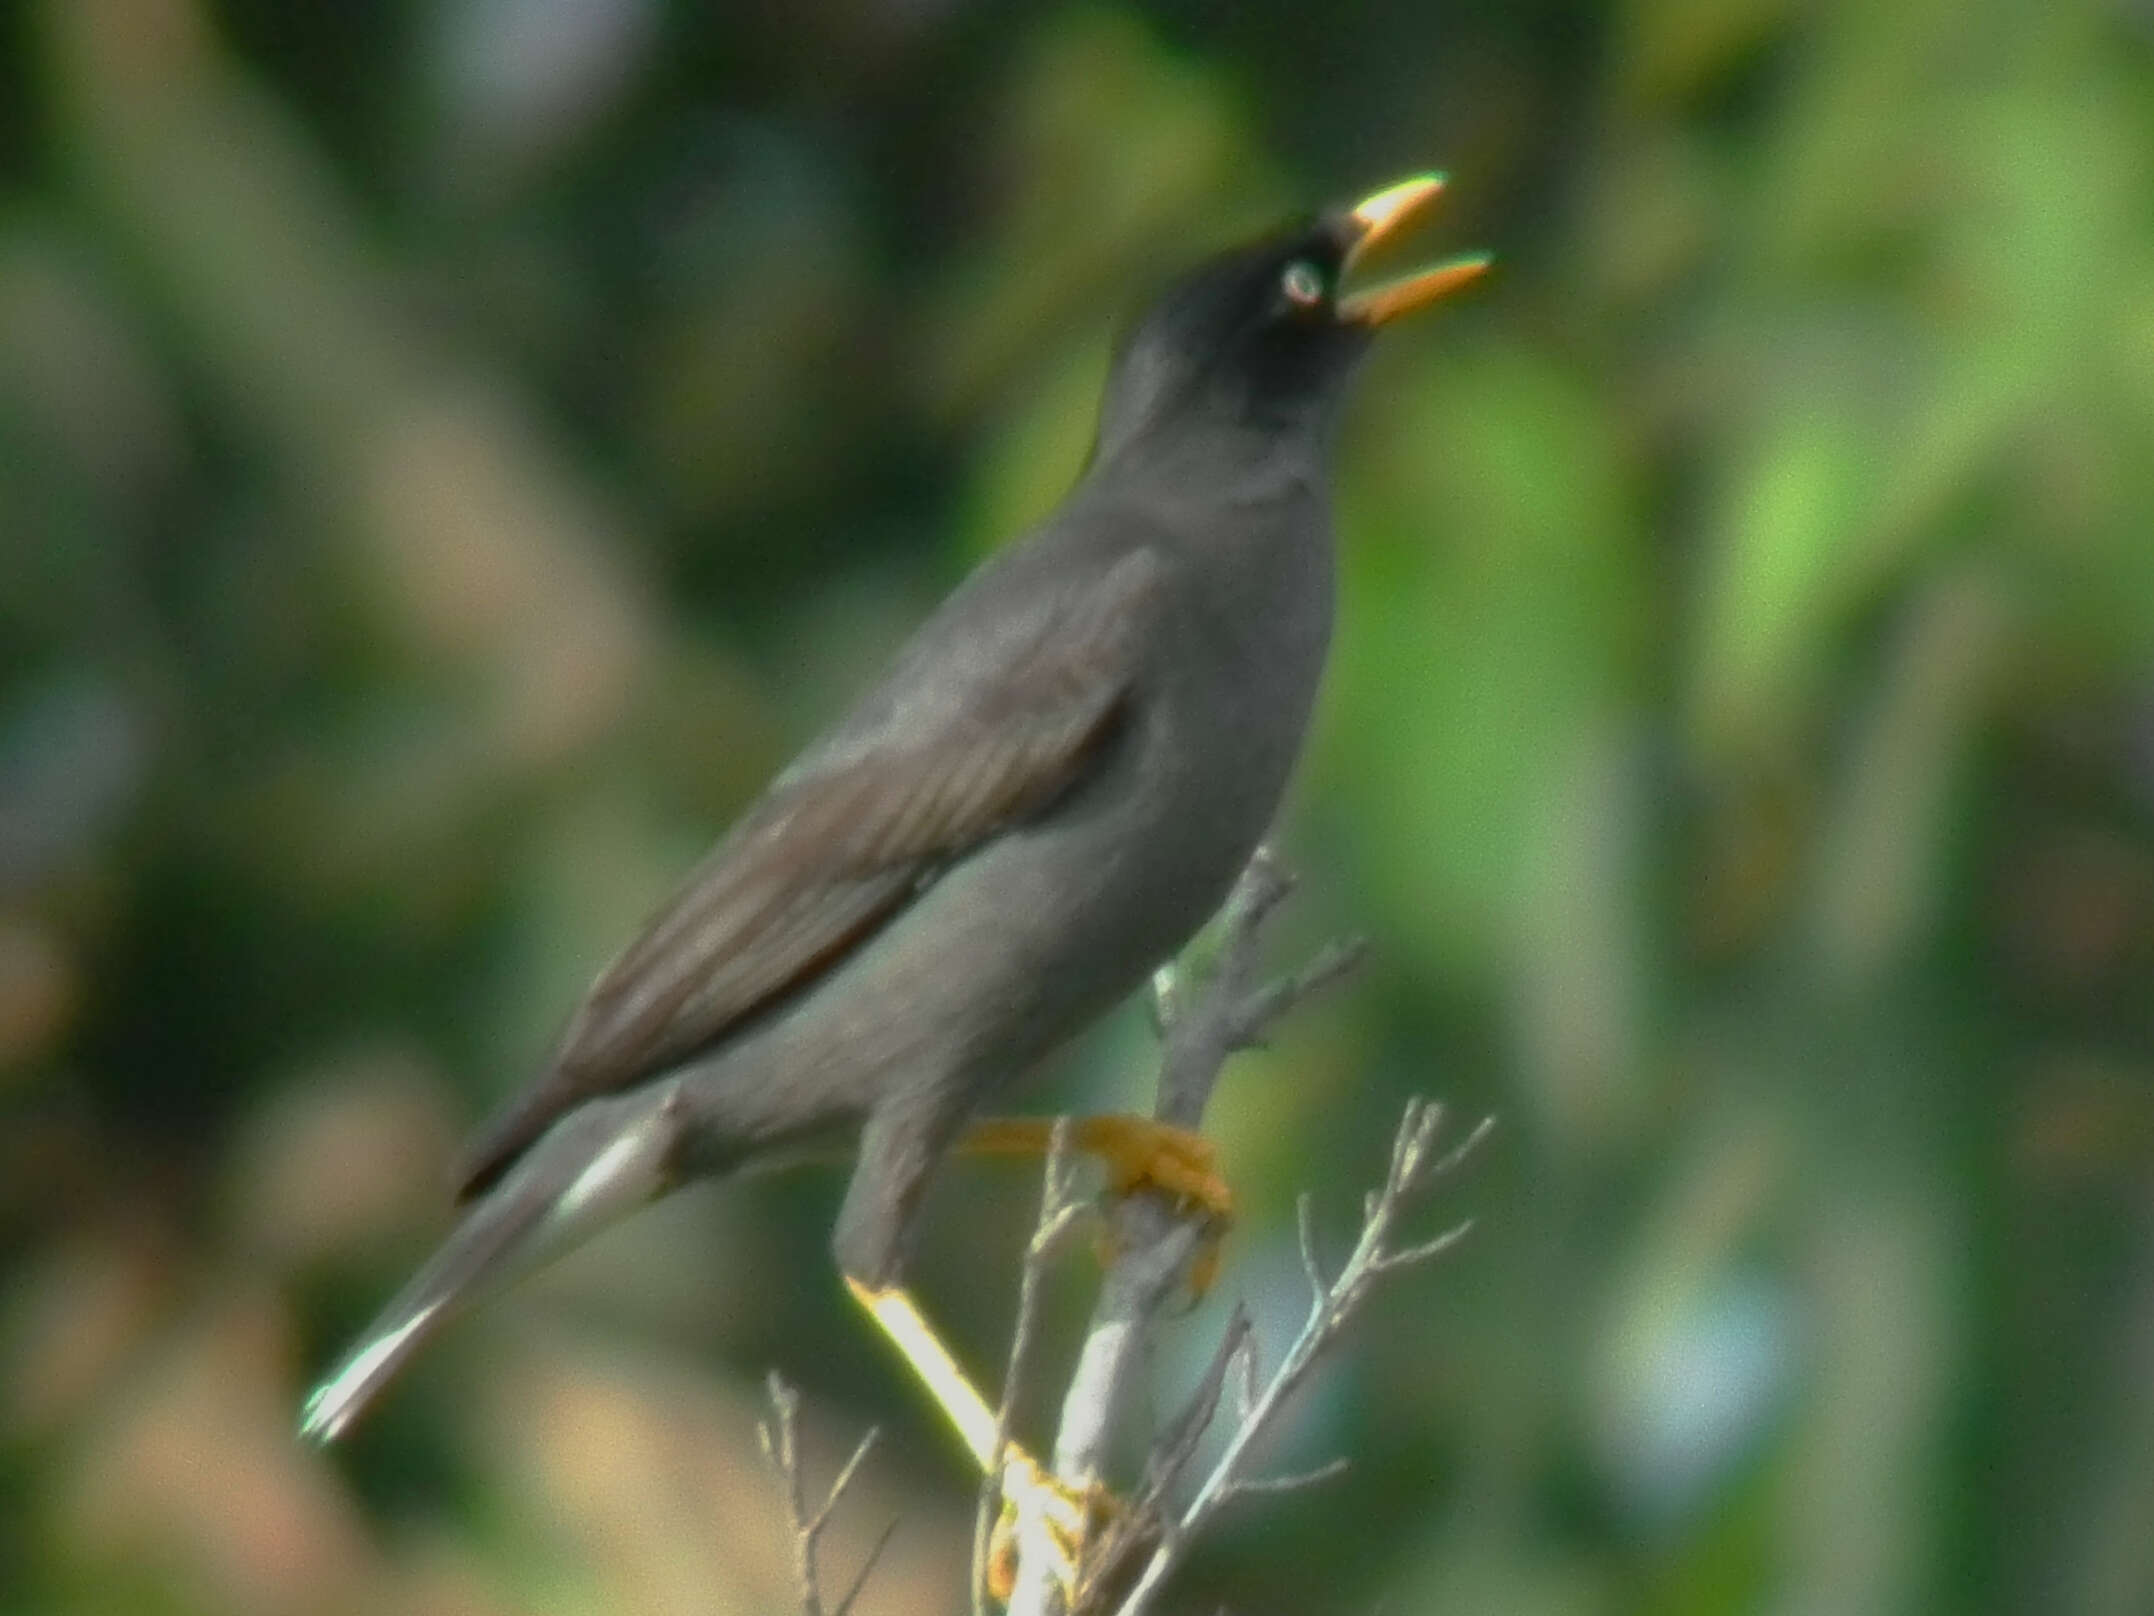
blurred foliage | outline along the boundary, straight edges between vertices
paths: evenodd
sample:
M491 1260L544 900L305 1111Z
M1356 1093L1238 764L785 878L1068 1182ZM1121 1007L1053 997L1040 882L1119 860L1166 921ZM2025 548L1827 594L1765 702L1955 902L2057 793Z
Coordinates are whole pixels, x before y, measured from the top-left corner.
M1216 1124L1246 1207L1225 1280L1277 1343L1298 1306L1290 1206L1303 1187L1340 1231L1408 1090L1503 1115L1506 1132L1452 1199L1479 1227L1461 1258L1389 1299L1312 1401L1293 1446L1357 1459L1335 1490L1251 1507L1194 1567L1180 1609L1573 1612L2147 1612L2154 1588L2154 15L2138 0L1626 0L1620 5L1049 5L857 0L707 9L641 0L454 0L349 9L246 0L29 0L0 62L0 1610L34 1612L775 1610L786 1596L775 1500L753 1457L754 1386L772 1362L807 1383L817 1461L876 1419L895 1430L841 1529L840 1560L904 1513L865 1610L951 1609L972 1483L839 1299L823 1246L841 1175L817 1171L686 1194L470 1318L336 1456L290 1445L301 1385L439 1230L457 1131L530 1069L579 987L708 838L976 556L1052 504L1083 454L1111 323L1163 271L1281 212L1440 163L1456 178L1443 241L1498 250L1498 276L1376 355L1341 449L1344 603L1335 668L1283 845L1307 877L1295 927L1374 935L1372 969L1229 1080ZM1030 1179L971 1165L945 1175L921 1283L976 1361L999 1355ZM1098 1105L1139 1092L1146 1044L1127 1020L1087 1043L1043 1094ZM1207 1348L1217 1301L1168 1344L1163 1403Z

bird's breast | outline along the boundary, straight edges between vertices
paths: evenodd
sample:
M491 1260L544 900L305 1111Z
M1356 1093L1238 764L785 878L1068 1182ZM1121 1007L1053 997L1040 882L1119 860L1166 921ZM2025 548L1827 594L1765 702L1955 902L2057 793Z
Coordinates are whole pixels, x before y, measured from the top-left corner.
M978 875L1014 889L995 905L1026 937L1009 955L1039 967L1029 978L1044 985L1036 1008L1044 1024L1087 1017L1135 988L1215 912L1274 818L1302 745L1330 639L1332 592L1328 536L1319 512L1291 532L1250 532L1240 553L1196 558L1177 579L1167 629L1153 646L1120 728L1096 778L979 863Z

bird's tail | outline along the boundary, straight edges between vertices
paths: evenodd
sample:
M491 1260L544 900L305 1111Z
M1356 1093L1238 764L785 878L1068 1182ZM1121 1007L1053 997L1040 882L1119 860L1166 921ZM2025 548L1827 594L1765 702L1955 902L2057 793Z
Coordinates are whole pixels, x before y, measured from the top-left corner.
M338 1438L411 1357L463 1304L548 1260L663 1192L671 1183L668 1167L677 1139L677 1108L668 1085L656 1094L649 1091L588 1103L561 1120L487 1193L471 1206L445 1242L385 1308L305 1401L298 1430L304 1439L326 1444Z

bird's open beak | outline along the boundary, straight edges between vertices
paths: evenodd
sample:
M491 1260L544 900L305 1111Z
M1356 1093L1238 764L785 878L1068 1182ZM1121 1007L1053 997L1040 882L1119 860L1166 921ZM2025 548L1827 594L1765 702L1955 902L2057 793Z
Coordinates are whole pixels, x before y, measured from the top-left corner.
M1490 255L1482 253L1456 257L1408 276L1342 298L1338 304L1340 318L1376 326L1423 307L1483 274L1493 261ZM1348 229L1354 233L1343 258L1343 270L1352 271L1371 249L1395 234L1404 224L1427 207L1442 192L1446 180L1437 173L1408 179L1381 190L1356 205L1344 218Z

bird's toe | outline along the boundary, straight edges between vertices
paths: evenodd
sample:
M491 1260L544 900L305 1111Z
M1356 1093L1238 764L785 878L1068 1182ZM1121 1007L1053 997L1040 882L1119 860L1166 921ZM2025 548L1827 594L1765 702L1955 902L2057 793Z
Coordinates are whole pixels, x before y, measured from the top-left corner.
M1053 1476L1020 1447L1007 1448L1001 1477L1002 1511L991 1538L987 1570L989 1593L1006 1604L1015 1590L1020 1561L1042 1555L1059 1588L1066 1608L1077 1609L1084 1576L1086 1548L1105 1524L1123 1511L1120 1501L1099 1482L1076 1487Z

